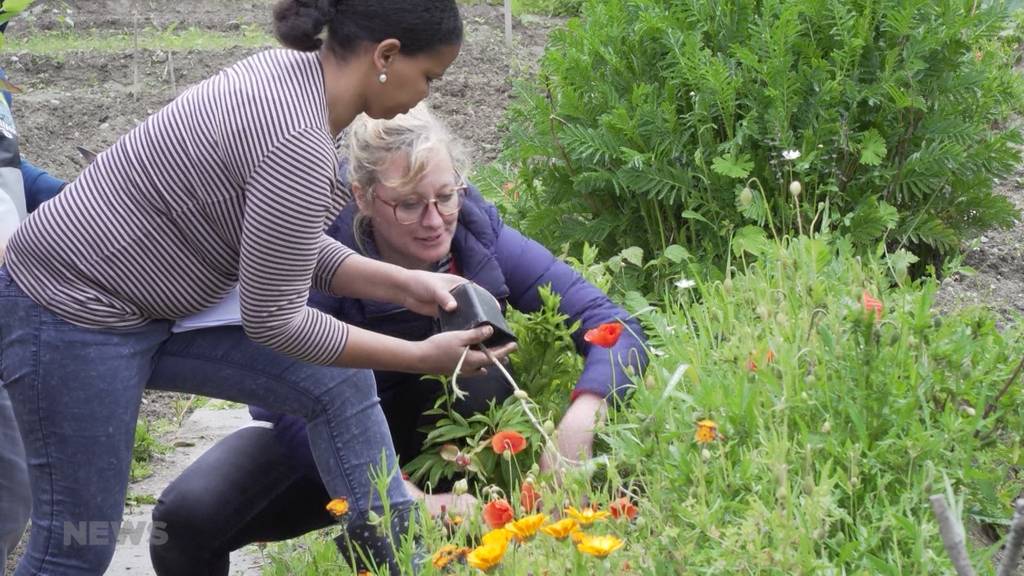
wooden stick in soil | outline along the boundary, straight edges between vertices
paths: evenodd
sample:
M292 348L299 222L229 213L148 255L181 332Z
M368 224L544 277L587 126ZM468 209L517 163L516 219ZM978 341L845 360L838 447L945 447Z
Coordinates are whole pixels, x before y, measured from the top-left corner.
M933 513L938 521L941 537L947 553L958 576L976 576L970 563L968 554L966 549L964 531L959 519L954 517L949 510L944 495L936 494L929 498Z
M140 98L140 92L138 64L139 58L139 41L138 18L138 0L133 0L132 5L132 21L133 39L132 62L132 90L134 99L137 100Z
M1014 513L1010 528L1004 556L998 571L997 576L1013 576L1021 558L1021 550L1024 543L1024 497L1016 500Z
M512 37L512 17L511 0L504 0L504 21L506 45L507 49L511 50L513 46Z

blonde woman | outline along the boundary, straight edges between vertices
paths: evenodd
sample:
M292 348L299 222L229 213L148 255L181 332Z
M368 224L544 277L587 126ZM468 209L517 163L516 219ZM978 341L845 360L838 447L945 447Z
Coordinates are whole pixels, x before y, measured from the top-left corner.
M363 255L408 269L456 274L482 285L504 304L526 312L541 308L538 287L549 284L562 297L560 310L568 316L567 323L582 323L573 337L586 366L572 394L572 403L558 426L558 451L573 460L590 454L594 425L609 398L623 395L628 384L627 365L640 372L646 360L641 343L627 330L611 350L616 362L613 369L608 350L588 345L583 339L584 331L617 318L629 323L634 334L643 334L638 324L603 294L537 243L504 225L496 210L461 175L459 150L446 128L422 105L392 120L357 119L350 130L348 160L342 179L349 181L355 202L345 208L327 234L357 249ZM220 442L176 479L161 496L153 516L167 532L169 541L151 546L151 556L159 576L194 574L228 574L228 553L250 542L282 540L328 525L333 521L324 508L330 497L314 471L305 421L299 418L254 407L253 414L272 428L246 427ZM417 375L376 369L378 391L400 462L408 462L421 452L424 436L420 429L432 421L423 415L442 392L437 382ZM410 341L436 337L434 320L401 306L368 298L336 297L316 292L310 299L315 307L354 325ZM489 400L503 401L512 391L496 372L463 380L470 397L455 406L466 417L487 408ZM406 483L409 491L425 501L429 512L438 513L444 508L472 514L474 498L443 493L426 494L420 487ZM550 468L553 462L546 458L541 467Z

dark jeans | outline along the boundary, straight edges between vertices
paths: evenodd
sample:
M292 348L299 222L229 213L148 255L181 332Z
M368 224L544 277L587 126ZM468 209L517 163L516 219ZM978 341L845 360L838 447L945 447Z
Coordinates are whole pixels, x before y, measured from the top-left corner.
M31 502L29 487L29 481L21 439L7 393L0 380L0 576L4 575L7 556L14 550L21 538L29 517Z
M280 442L272 429L248 427L239 430L217 443L170 484L160 497L153 514L154 522L161 522L166 538L152 540L150 549L153 565L158 576L223 576L229 574L229 553L249 543L286 540L332 524L333 520L324 509L330 498L320 479L307 473L296 463L302 460ZM442 390L436 381L423 381L414 376L385 373L381 375L381 402L401 460L408 461L420 453L425 435L416 428L436 420L421 413L432 406ZM511 388L502 378L489 376L463 380L463 386L473 392L468 399L455 405L456 410L466 416L486 409L488 400L494 399L499 403L511 394Z
M36 304L17 285L4 268L0 266L0 377L6 384L25 446L32 492L32 526L27 549L15 575L102 575L111 560L122 516L139 405L144 387L201 394L243 403L257 403L307 419L312 451L328 494L349 499L351 507L349 527L358 542L380 562L393 563L388 542L366 523L370 508L382 512L369 475L384 457L391 475L387 495L400 521L414 505L400 478L386 421L377 398L371 371L316 366L292 359L250 341L239 327L214 328L171 335L169 321L154 321L135 330L115 331L83 328L70 324Z

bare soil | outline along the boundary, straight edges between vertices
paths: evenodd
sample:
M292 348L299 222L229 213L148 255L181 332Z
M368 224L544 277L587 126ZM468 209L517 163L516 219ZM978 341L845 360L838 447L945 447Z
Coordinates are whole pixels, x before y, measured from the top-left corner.
M128 44L121 50L99 53L69 51L54 55L0 52L0 65L24 92L15 96L13 109L19 129L23 156L60 178L73 179L85 165L75 146L99 151L113 144L117 139L192 84L261 49L181 50L171 53L142 46L135 50ZM506 49L501 8L480 3L462 6L466 37L460 56L442 80L436 83L429 102L464 142L474 163L492 161L500 151L501 120L512 95L513 79L534 71L550 31L561 23L561 19L533 17L515 23L513 49ZM270 31L272 0L180 0L176 2L149 0L36 0L31 9L10 23L7 38L27 37L42 31L61 31L68 34L121 34L147 28L183 30L193 28L220 33L256 29ZM140 416L148 421L175 418L180 395L149 391Z
M980 305L998 312L1005 323L1014 323L1024 311L1024 219L1018 218L1011 228L1004 230L992 230L971 241L964 257L964 263L974 270L974 274L956 274L945 279L937 296L936 306L942 311L973 305ZM998 184L998 191L1009 199L1018 209L1024 212L1024 168L1020 168L1015 175Z

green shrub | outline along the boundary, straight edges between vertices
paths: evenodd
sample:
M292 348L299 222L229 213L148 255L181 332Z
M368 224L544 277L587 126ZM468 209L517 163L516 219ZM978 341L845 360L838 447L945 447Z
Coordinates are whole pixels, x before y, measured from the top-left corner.
M1020 135L1005 124L1022 100L1022 81L1012 69L1020 30L1001 2L917 0L591 0L584 4L582 16L554 33L536 81L522 86L507 118L510 130L505 159L519 172L514 199L507 212L512 224L549 245L590 241L607 257L628 245L658 254L673 243L686 247L700 259L725 257L732 234L743 225L756 224L780 236L818 228L828 217L861 248L905 246L923 258L953 253L967 233L1010 224L1017 213L1004 197L993 194L993 180L1008 174L1018 164ZM802 184L798 197L789 192L794 179ZM799 159L785 160L784 151L800 151Z
M556 16L570 16L579 14L583 0L513 0L512 5L514 14L540 14Z
M1000 393L1024 353L1022 326L1000 333L993 313L973 309L939 316L931 309L938 283L928 278L903 287L889 286L889 264L871 258L857 259L849 241L802 237L784 242L747 243L755 258L727 281L697 282L666 295L660 305L641 314L650 337L652 363L624 409L609 412L609 421L599 429L604 465L566 471L560 482L538 475L544 513L588 501L602 509L628 489L640 512L635 521L609 520L591 526L592 533L618 535L626 544L605 561L583 556L569 543L541 535L509 551L494 575L561 574L830 574L911 576L953 573L929 507L928 496L946 491L947 481L963 504L964 522L1006 522L1013 512L1010 504L1024 486L1021 476L1024 395L1019 382ZM281 568L272 574L348 574L323 564L330 561L334 543L307 538L302 544L276 547ZM428 553L447 543L473 547L484 529L477 514L469 514L454 533L425 520L421 532ZM971 559L980 574L990 574L992 547L970 540ZM717 423L717 438L703 445L696 441L697 422L705 418ZM865 290L883 304L878 317L863 304ZM302 546L313 545L302 569ZM453 573L470 574L469 568L456 568ZM424 574L443 573L425 566Z

